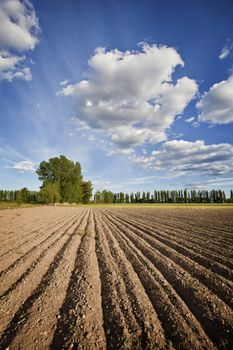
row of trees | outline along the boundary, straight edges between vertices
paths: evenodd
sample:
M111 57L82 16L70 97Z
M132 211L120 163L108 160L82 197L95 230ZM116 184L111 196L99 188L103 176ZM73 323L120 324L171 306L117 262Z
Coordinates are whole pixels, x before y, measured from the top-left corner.
M47 161L42 161L39 166L36 172L42 182L42 185L39 191L29 191L26 187L16 191L8 191L0 190L0 201L15 201L19 203L53 203L58 202L65 203L63 202L74 203L89 203L92 196L92 185L91 181L84 181L81 172L81 166L79 162L74 162L68 159L64 156L51 158Z
M139 192L130 194L121 192L119 193L114 193L110 191L104 190L102 191L97 191L94 196L94 203L227 203L225 202L233 203L233 190L230 191L230 197L227 198L224 191L220 190L204 191L186 190L182 191L156 191L152 194L149 192ZM22 188L21 190L12 191L0 190L0 201L15 201L19 203L47 203L64 202L59 192L59 188L57 184L49 183L46 186L42 187L40 191L31 191L26 188ZM82 198L80 202L74 202L77 203L89 203L92 195L92 186L89 181L82 184Z
M121 192L119 193L114 193L110 191L106 190L101 191L97 191L94 196L94 202L97 203L218 203L233 202L233 190L230 191L230 196L231 197L227 198L224 191L220 190L213 190L209 191L203 190L186 190L171 190L156 190L152 193L148 191L149 192L138 192L129 194Z
M32 191L28 190L26 187L19 190L10 190L8 191L4 190L0 190L0 201L9 201L13 202L15 201L19 203L35 203L40 202L39 197L39 191Z

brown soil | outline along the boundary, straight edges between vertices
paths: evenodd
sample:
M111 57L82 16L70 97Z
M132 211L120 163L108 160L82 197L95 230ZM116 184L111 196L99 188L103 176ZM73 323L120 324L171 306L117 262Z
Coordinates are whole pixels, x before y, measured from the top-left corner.
M42 207L16 210L8 210L0 212L0 349L133 349L193 349L233 349L233 265L232 261L233 225L233 209L135 208L108 208L104 209L57 207Z

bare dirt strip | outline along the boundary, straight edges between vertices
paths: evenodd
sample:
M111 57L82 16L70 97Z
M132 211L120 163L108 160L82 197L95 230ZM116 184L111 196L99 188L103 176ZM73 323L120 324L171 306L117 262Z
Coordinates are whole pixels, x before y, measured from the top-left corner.
M91 207L46 207L8 210L0 212L0 349L123 349L186 349L233 349L233 210L229 208L176 208L115 207L95 208Z

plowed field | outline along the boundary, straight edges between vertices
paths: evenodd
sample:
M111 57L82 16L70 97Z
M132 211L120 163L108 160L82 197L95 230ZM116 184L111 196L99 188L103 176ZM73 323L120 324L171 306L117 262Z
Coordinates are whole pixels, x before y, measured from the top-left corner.
M233 349L233 253L232 249L233 237L233 209L201 208L106 208L42 207L26 209L1 211L0 216L0 326L1 335L0 349L130 349L134 350L143 349Z

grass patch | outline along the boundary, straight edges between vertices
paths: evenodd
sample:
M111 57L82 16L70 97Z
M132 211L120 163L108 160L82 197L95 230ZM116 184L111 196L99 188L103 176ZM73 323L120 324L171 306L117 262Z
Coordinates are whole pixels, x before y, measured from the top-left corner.
M120 203L112 204L114 203L109 203L93 204L95 203L87 204L67 204L57 203L56 206L61 207L74 207L97 208L142 208L140 209L147 208L161 208L188 208L192 209L199 208L226 208L233 209L233 203ZM8 202L0 202L0 210L9 209L15 209L35 207L41 206L44 204L21 203L6 201Z
M233 203L115 203L117 204L109 203L94 204L90 203L92 204L66 204L63 206L65 206L78 207L101 208L154 208L205 208L229 208L233 209ZM60 204L57 205L62 206L64 205Z
M0 202L0 210L11 209L27 208L31 207L40 206L40 204L24 203L20 203L8 201L2 201L4 202Z

